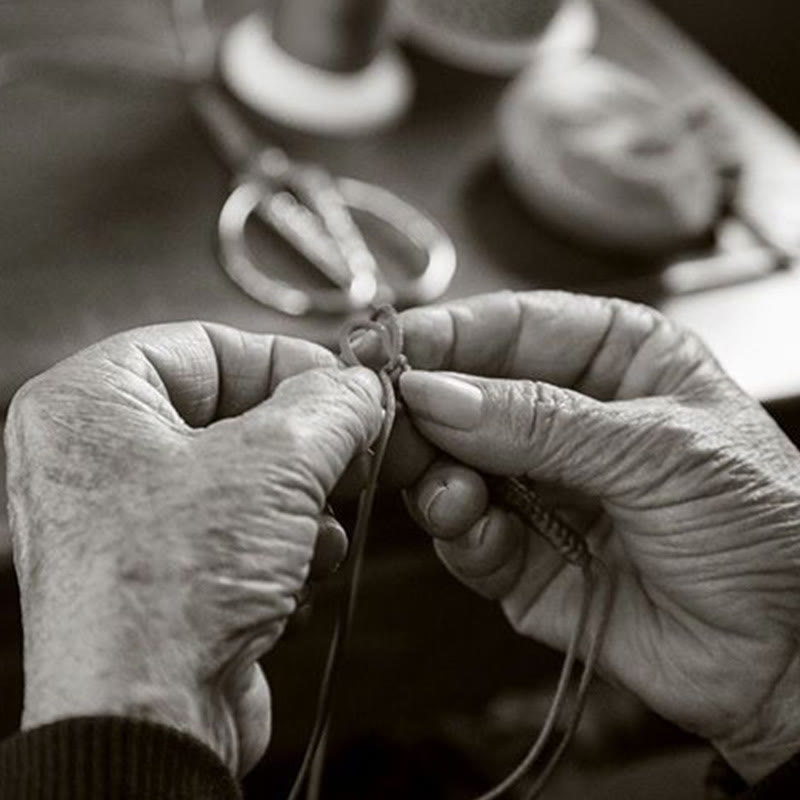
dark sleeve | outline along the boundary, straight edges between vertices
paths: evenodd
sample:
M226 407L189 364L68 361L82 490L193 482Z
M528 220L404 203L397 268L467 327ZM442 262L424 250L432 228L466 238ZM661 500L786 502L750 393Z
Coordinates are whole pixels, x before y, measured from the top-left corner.
M225 765L212 750L193 738L171 728L147 722L113 717L67 719L19 734L0 742L0 798L7 800L131 800L241 800L241 794L237 784Z
M800 796L800 753L750 788L721 758L715 759L708 774L707 789L707 800L798 800Z

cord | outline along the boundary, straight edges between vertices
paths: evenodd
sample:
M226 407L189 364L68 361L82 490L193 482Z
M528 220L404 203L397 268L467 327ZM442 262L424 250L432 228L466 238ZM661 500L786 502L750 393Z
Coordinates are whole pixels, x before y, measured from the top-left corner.
M384 307L375 312L374 320L353 323L343 332L341 339L342 361L351 366L361 365L353 350L350 340L353 334L365 328L386 336L386 341L391 347L388 361L376 371L383 387L384 416L372 459L367 483L360 497L351 547L344 575L346 590L337 615L337 622L329 649L319 693L314 723L301 765L287 800L299 800L304 786L308 783L307 799L312 800L319 795L324 756L324 745L331 715L333 696L343 658L350 636L356 607L365 551L380 471L396 416L397 404L393 382L399 375L397 368L405 362L402 353L402 333L393 308Z
M592 576L593 569L607 576L605 596L600 607L598 626L593 635L586 657L569 722L565 731L555 751L525 795L525 800L538 800L549 778L560 762L578 727L586 701L591 681L599 658L606 629L611 613L614 594L609 570L603 561L594 555L591 565L587 567L583 577L585 582L597 586L596 576Z
M504 779L489 791L479 796L476 800L495 800L507 792L528 774L547 746L557 723L565 707L570 683L580 643L583 638L590 613L593 596L593 582L586 579L586 571L584 571L581 608L578 621L570 641L559 678L558 685L541 730L536 740L518 766ZM568 742L566 734L562 740L565 746ZM556 750L559 760L561 754Z

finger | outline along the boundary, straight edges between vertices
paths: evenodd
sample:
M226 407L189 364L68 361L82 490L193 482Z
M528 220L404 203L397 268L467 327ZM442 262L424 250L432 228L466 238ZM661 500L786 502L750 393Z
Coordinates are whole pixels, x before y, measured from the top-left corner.
M482 477L475 471L450 460L440 459L430 467L416 485L405 494L406 504L413 518L433 537L441 539L453 539L461 537L480 520L487 510L488 494L486 485Z
M410 514L430 535L436 538L449 539L462 535L486 513L490 502L490 496L485 480L480 473L459 463L440 457L413 487L403 494ZM557 511L559 517L574 530L585 534L597 525L602 513L602 506L595 500L575 491L556 485L531 482L531 487L545 506Z
M289 495L297 499L307 497L313 501L313 507L293 511L317 515L321 512L331 491L355 456L368 448L378 434L382 421L382 386L374 373L362 367L309 370L282 381L271 398L233 420L238 431L237 442L242 451L240 458L251 460L255 466L270 470L275 480L291 482Z
M403 408L399 407L380 474L380 481L383 486L393 489L403 489L415 483L436 458L436 452L432 445L419 434ZM362 491L368 480L373 457L367 453L361 453L351 462L332 493L331 500L352 500Z
M318 533L311 562L309 576L311 580L317 580L328 576L336 571L344 560L348 549L348 539L343 527L332 514L323 514L320 519Z
M297 608L289 620L282 639L286 641L305 630L310 623L313 616L313 607L312 596L309 595L305 602Z
M388 444L387 450L380 476L381 483L389 488L400 489L408 487L416 482L437 457L435 449L416 429L401 403Z
M629 420L623 404L604 404L573 391L531 381L483 379L470 376L414 371L403 375L400 385L403 398L420 432L437 447L455 459L483 472L496 475L521 475L574 488L595 497L606 497L620 488L620 478L625 476L631 448L636 449L641 430Z
M226 692L235 711L233 715L239 747L239 752L234 771L240 779L256 766L265 753L271 737L271 697L269 687L259 664L253 663L237 671L227 688Z
M194 427L206 426L216 419L237 415L263 401L285 378L313 368L336 366L337 360L331 353L320 346L300 339L244 332L230 327L211 323L187 322L141 328L115 336L98 346L99 351L116 364L147 380L168 399L185 422Z
M467 586L486 597L499 598L509 592L520 575L523 559L534 560L533 575L528 575L528 580L540 587L544 586L565 566L565 562L547 541L525 526L512 512L490 505L486 484L478 473L454 462L439 460L426 474L415 488L404 494L412 516L428 534L435 538L435 551L451 573Z
M311 584L306 583L294 594L295 606L294 615L299 610L310 605L313 594L313 588Z
M524 567L529 540L527 532L516 517L499 508L490 507L484 515L462 535L452 539L436 539L434 545L437 555L449 571L472 590L485 597L494 599L505 596L515 585Z
M546 556L551 559L548 564L539 559L527 559L513 587L501 598L503 608L513 628L518 632L557 649L566 650L580 618L584 588L583 577L580 570L553 556Z
M412 309L402 314L406 353L413 367L428 370L447 370L493 377L531 378L575 389L598 399L620 399L668 392L699 370L693 380L700 383L719 372L704 346L697 339L650 308L620 300L548 291L523 293L507 292L478 296L445 305Z
M625 571L616 571L612 574L602 571L596 574L585 634L579 646L579 652L583 657L593 637L603 628L604 634L597 664L598 672L629 689L642 698L648 698L653 691L654 670L663 662L663 642L672 635L685 636L684 623L662 612L643 589L639 575ZM535 562L529 559L514 586L502 599L502 606L512 626L517 632L560 650L566 650L580 620L585 585L579 569L564 567L547 582L536 582ZM667 714L681 699L676 697L665 702L663 708L655 707L656 712Z
M382 485L395 489L404 489L415 484L436 458L435 449L417 432L400 402L382 468L380 478ZM358 333L350 343L359 361L371 369L376 370L386 363L390 356L385 349L385 342L374 331L364 331Z
M331 502L354 500L358 496L365 486L369 478L372 457L369 452L365 451L355 455L353 459L347 466L331 493Z

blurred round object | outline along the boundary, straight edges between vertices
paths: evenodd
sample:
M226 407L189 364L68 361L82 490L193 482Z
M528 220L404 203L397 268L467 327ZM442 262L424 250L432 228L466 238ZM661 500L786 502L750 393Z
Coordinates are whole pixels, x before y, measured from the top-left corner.
M283 50L304 63L334 72L355 72L368 66L380 51L386 37L391 0L272 0L271 11L273 37Z
M597 33L597 17L589 0L397 0L396 9L401 29L418 46L441 60L462 68L488 74L509 75L517 72L541 55L554 52L586 52L593 46Z
M683 108L669 104L654 86L638 76L599 58L551 59L523 73L508 90L500 105L499 130L502 165L509 181L534 214L581 242L633 254L666 253L690 245L711 230L719 216L723 200L723 182L717 158L693 119Z
M398 50L393 47L382 48L364 68L352 71L334 71L310 64L286 52L274 39L267 19L257 11L235 24L224 39L220 54L220 69L225 82L238 99L258 114L290 128L323 135L360 135L393 123L408 109L413 95L413 80L409 69Z

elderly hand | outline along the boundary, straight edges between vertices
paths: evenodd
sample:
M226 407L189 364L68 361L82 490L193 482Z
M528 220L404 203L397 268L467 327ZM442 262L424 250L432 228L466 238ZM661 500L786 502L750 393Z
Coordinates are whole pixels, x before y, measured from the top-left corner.
M310 572L329 572L345 554L344 533L322 515L327 496L351 460L368 447L381 425L381 388L376 376L363 368L339 369L334 355L312 344L287 338L247 334L217 325L185 323L134 330L111 338L67 360L27 384L14 398L6 428L10 508L25 633L25 728L71 716L114 714L139 717L181 728L213 747L233 771L244 772L261 756L269 738L270 700L266 682L255 661L277 641Z
M441 453L409 493L410 509L435 539L437 551L447 567L469 587L499 600L515 630L564 649L577 620L580 575L534 534L522 530L518 520L490 503L480 473L528 476L585 532L595 551L611 566L617 589L601 661L603 672L631 689L660 714L709 739L747 780L755 781L800 750L800 455L759 405L733 384L696 339L648 309L619 301L544 292L522 295L500 294L404 314L407 353L415 369L401 378L402 395L415 426Z

